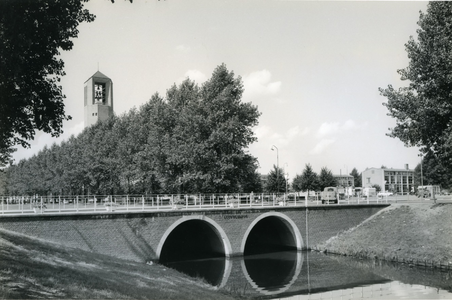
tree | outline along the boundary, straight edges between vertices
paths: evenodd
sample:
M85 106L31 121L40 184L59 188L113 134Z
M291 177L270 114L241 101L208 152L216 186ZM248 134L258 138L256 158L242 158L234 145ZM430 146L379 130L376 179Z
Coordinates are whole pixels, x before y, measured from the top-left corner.
M357 187L361 187L362 185L361 173L358 173L357 169L355 168L353 168L350 174L350 175L354 177L354 186Z
M63 101L65 97L59 84L61 77L65 75L64 69L64 63L58 56L61 50L67 51L72 49L73 43L71 39L76 38L78 34L77 26L82 22L91 22L95 17L82 7L87 0L69 0L65 1L51 0L2 0L0 4L0 166L9 163L16 144L29 148L28 140L33 140L36 129L58 137L62 132L62 122L71 118L65 114Z
M426 13L421 13L417 24L421 27L417 30L418 40L411 37L405 46L410 60L408 68L398 70L402 80L408 82L408 86L396 89L391 84L385 89L379 88L380 94L388 99L387 103L383 103L389 111L388 115L396 119L396 126L390 130L389 136L400 139L407 146L418 146L423 153L432 152L446 169L452 170L452 80L451 72L452 58L452 2L429 2Z
M250 169L250 171L249 175L242 179L240 183L240 187L239 191L245 193L249 193L253 192L256 193L260 193L264 191L261 176L255 169L252 173Z
M372 188L376 188L375 189L377 193L381 191L381 189L380 185L376 184L372 185Z
M313 171L311 166L310 164L306 164L305 168L302 173L301 175L296 175L292 184L293 189L297 191L314 191L318 190L318 175Z
M8 174L7 175L6 170L0 170L0 195L6 195L8 192L8 180L7 182Z
M318 187L320 190L324 190L325 187L337 186L337 182L335 178L332 173L333 172L326 167L323 167L318 177Z
M416 187L420 185L439 185L443 188L450 188L452 185L452 181L449 173L437 159L433 153L427 153L422 160L422 184L421 181L421 165L419 164L415 167L414 172L414 184Z
M286 189L286 180L284 176L284 170L281 168L279 168L275 165L273 165L273 169L269 172L266 185L266 188L265 188L267 192L284 193Z
M241 99L243 92L243 85L240 77L235 77L233 72L228 70L223 63L213 71L212 77L199 88L193 81L186 80L177 87L173 86L167 93L167 99L170 113L175 125L171 128L169 145L166 152L175 172L175 179L171 182L179 182L185 191L202 192L233 192L239 189L241 179L248 174L250 165L256 168L257 162L246 150L249 145L256 140L252 128L257 125L260 114L255 106L250 103L243 103Z

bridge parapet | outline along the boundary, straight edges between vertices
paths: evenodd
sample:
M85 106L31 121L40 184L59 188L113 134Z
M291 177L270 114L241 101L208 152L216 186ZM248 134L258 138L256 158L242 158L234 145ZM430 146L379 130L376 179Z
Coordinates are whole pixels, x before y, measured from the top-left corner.
M283 206L293 207L316 206L322 203L318 195L307 197L296 193L284 194L252 194L220 194L178 195L93 195L45 196L0 196L0 215L59 213L82 213L93 212L102 213L106 211L118 211L125 212L181 210L196 210L200 209L209 210L233 208L241 209L256 208L271 208ZM389 203L395 199L375 197L371 198L350 197L342 200L338 200L338 204L353 205Z

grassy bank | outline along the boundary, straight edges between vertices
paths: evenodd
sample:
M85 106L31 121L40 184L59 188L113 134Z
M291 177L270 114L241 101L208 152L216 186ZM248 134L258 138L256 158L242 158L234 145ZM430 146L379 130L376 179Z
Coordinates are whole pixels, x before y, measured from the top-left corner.
M406 205L394 204L379 213L358 226L330 239L324 243L316 246L314 250L352 256L379 259L383 260L404 262L410 265L422 265L447 268L452 268L452 204L434 204L430 202Z
M199 280L195 280L176 271L157 264L149 265L122 260L103 255L83 251L62 246L3 230L0 230L0 299L52 298L67 299L71 298L98 299L227 299L234 299L217 291L209 285Z

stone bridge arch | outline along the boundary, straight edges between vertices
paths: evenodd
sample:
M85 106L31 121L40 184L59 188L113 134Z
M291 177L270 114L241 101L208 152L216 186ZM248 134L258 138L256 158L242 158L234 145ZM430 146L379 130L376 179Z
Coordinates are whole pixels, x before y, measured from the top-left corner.
M244 234L242 240L240 247L240 253L247 254L247 245L254 242L259 243L259 238L252 238L254 234L259 234L259 231L264 231L261 233L265 234L265 238L268 238L269 230L278 235L280 239L278 243L279 245L283 244L294 248L299 251L303 250L304 245L302 236L296 223L288 216L280 212L270 211L262 214L255 218L250 224Z
M221 243L223 252L226 257L230 257L232 254L232 249L231 244L228 237L226 233L223 229L217 222L210 218L203 215L191 215L189 216L183 216L177 220L168 227L163 234L157 247L156 256L157 254L157 260L160 260L162 256L162 252L166 243L168 242L171 235L176 232L177 229L190 223L195 224L193 223L198 221L197 228L205 229L209 239L219 238L217 240Z

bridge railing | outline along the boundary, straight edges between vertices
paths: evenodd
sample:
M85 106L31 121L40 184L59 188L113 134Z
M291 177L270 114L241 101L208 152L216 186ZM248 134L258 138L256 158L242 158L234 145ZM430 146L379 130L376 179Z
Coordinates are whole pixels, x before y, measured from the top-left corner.
M36 196L0 196L0 214L24 214L47 213L72 213L116 211L147 211L180 209L184 210L195 209L238 208L265 207L302 206L322 205L319 194L310 194L308 198L306 194L295 193L281 194L259 193L230 193L226 194L158 194L136 195L80 195ZM389 203L394 201L395 197L367 198L349 197L341 200L337 204L362 204ZM328 205L338 205L336 204L324 204Z

